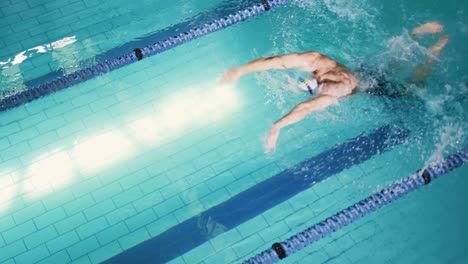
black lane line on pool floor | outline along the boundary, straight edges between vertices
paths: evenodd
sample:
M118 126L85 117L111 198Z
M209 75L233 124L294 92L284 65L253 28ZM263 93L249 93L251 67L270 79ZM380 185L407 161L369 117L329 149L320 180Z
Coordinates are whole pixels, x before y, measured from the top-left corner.
M159 235L121 253L106 261L105 263L165 263L195 248L219 234L210 234L207 230L207 224L219 225L226 232L307 189L319 182L369 159L375 155L385 152L403 143L408 139L409 132L405 129L395 125L385 125L365 135L361 135L337 146L278 174L242 192L222 203L165 231Z

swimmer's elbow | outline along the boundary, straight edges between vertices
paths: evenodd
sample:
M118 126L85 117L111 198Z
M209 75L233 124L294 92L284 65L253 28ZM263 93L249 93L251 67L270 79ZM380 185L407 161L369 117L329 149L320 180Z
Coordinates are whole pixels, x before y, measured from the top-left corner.
M313 51L308 51L310 52L306 52L299 55L306 59L311 60L309 59L313 59L315 60L317 58L322 56L319 52Z
M306 115L316 110L316 104L314 104L311 102L304 102L300 103L295 107L298 113L299 112L303 114L301 115Z
M321 95L323 96L319 96L314 99L310 101L303 102L297 105L296 108L298 111L306 115L312 112L322 110L326 108L330 105L337 102L338 98L339 97L331 96L325 96Z
M277 65L280 67L278 68L285 69L294 68L298 67L299 64L300 66L301 56L299 53L293 53L285 55L278 57L278 60L279 58Z
M316 52L309 52L305 53L293 53L286 55L280 57L281 67L285 69L294 68L300 68L304 66L304 64L306 64L310 62L316 60L314 59L321 55L320 54Z

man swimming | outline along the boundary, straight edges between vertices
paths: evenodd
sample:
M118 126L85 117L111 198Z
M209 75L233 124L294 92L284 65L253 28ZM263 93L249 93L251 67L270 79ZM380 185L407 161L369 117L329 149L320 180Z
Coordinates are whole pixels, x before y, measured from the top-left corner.
M322 110L333 104L337 103L340 98L350 95L355 91L359 83L359 81L355 74L346 67L338 62L324 55L314 51L309 52L289 54L257 59L239 67L228 70L222 77L220 83L234 83L244 75L253 72L265 71L272 69L301 69L312 74L310 78L300 80L300 86L303 90L315 95L314 97L298 104L287 114L273 124L266 138L265 149L269 152L275 150L278 137L282 128L298 122L305 118L309 114L313 112ZM424 64L416 68L414 76L409 82L421 82L429 75L431 67L435 61L434 57L429 57ZM415 40L421 35L429 33L439 33L443 30L443 26L436 22L429 22L413 30L412 36ZM429 48L429 52L434 56L438 55L448 41L448 36L443 36L434 47Z

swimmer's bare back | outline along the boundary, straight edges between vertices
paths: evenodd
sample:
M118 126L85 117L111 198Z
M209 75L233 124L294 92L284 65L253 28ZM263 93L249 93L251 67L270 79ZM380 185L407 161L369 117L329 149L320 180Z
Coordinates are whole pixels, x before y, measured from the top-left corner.
M312 73L319 84L323 84L323 88L320 94L324 94L336 97L342 97L351 94L358 84L358 80L351 71L347 69L344 65L324 55L317 52L309 52L302 54L306 66L302 69Z

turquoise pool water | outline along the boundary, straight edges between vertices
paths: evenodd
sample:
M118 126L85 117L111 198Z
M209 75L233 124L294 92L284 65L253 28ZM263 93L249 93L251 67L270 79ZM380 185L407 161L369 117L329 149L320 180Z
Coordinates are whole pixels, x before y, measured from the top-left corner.
M207 241L172 259L172 263L237 263L350 205L389 183L406 176L442 156L467 146L466 131L467 87L466 63L467 9L456 1L391 1L299 1L95 79L0 114L0 263L100 263L137 246L273 177L282 171L389 123L410 130L407 141L331 177L233 228L209 219L201 219L198 226L206 235ZM3 63L1 89L11 91L22 90L25 82L60 69L68 72L94 61L98 55L178 23L222 12L216 7L241 5L228 1L143 2L134 6L120 0L107 5L91 1L5 1L1 5L0 59ZM285 260L284 263L465 263L468 258L465 242L467 215L463 209L467 201L466 166ZM225 70L261 56L315 50L333 57L354 68L363 63L381 69L390 64L396 71L387 75L401 82L415 65L424 61L426 48L437 39L425 36L418 45L408 35L413 27L432 19L444 24L450 41L434 67L426 88L411 87L414 96L394 99L359 93L283 131L276 152L269 155L264 153L262 141L272 123L308 96L288 91L287 76L296 72L268 72L246 76L233 88L220 87L216 81ZM13 62L19 53L41 45L46 50L30 50ZM50 44L65 39L63 47ZM362 84L373 79L363 75Z

